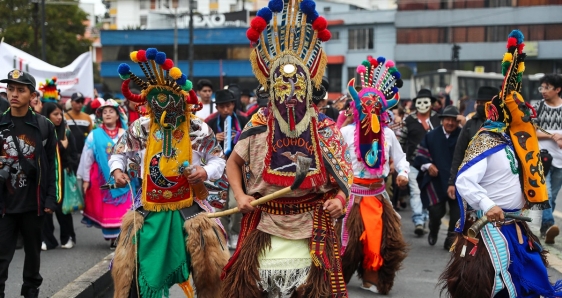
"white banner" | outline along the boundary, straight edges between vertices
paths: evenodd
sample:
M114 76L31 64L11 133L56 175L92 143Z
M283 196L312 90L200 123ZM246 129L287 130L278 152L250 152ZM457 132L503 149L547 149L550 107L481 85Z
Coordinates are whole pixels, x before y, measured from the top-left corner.
M37 58L6 43L2 42L0 45L0 79L7 78L8 72L14 69L18 69L29 73L35 78L37 84L36 88L38 88L40 83L57 76L57 88L60 90L61 96L69 97L75 92L81 92L87 98L93 98L94 83L93 74L93 68L91 52L83 53L68 66L61 68L51 65Z

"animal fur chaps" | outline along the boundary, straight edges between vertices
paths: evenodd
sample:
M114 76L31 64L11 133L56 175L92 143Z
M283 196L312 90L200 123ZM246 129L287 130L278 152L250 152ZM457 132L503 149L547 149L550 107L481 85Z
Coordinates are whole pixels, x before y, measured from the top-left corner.
M111 275L114 282L114 298L128 298L134 273L136 272L136 243L134 243L134 237L144 224L144 217L135 211L128 211L123 218L121 229L116 250L115 251Z
M186 246L191 258L192 275L197 297L202 298L212 298L221 297L220 292L221 277L222 270L229 260L230 256L225 237L217 223L207 217L206 213L202 213L184 223L184 228L188 235L186 242Z
M383 209L382 219L383 221L383 231L381 247L381 255L384 261L382 266L377 272L379 277L374 281L375 285L381 294L386 295L392 289L396 273L401 267L402 261L406 258L408 247L402 235L400 219L394 210L391 204L388 200L381 198ZM342 259L345 282L348 283L355 272L357 271L359 278L363 280L364 270L362 264L364 256L363 249L363 244L359 240L364 230L363 221L361 215L359 202L355 202L346 223L348 234L348 244Z

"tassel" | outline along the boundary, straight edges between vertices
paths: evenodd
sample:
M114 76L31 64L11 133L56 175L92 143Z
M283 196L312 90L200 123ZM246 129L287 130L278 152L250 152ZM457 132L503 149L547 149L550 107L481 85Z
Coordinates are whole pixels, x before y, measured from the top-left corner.
M194 298L194 290L191 285L191 284L188 279L188 281L184 282L185 283L178 284L179 286L183 291L187 298Z
M523 244L524 242L522 235L522 233L521 229L517 223L518 222L513 223L515 224L518 240L519 244Z
M466 243L464 244L463 245L461 252L460 257L465 257L466 250L467 248Z
M380 124L378 118L379 117L375 114L372 114L371 117L371 128L374 133L378 133L380 130Z

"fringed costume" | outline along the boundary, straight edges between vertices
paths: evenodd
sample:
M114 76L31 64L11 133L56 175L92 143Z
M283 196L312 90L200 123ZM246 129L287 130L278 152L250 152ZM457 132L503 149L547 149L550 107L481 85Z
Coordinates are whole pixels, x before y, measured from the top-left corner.
M395 275L406 255L406 245L400 229L400 218L394 210L385 189L385 181L390 171L389 161L392 157L399 176L408 177L409 165L398 141L392 130L387 125L389 119L387 111L398 103L398 87L403 86L400 76L392 61L386 61L383 56L376 59L370 57L357 68L361 82L361 91L355 91L355 78L349 82L348 88L353 100L354 123L341 129L342 134L349 147L353 167L354 177L346 216L343 221L342 234L342 257L346 284L357 271L364 284L362 288L387 295L393 286ZM365 286L366 282L372 285Z
M471 297L506 297L515 298L562 297L562 281L557 281L554 285L550 284L547 271L546 251L542 247L539 240L530 230L526 223L517 219L511 219L507 216L522 214L522 209L543 209L549 207L545 181L539 151L538 141L532 121L536 114L534 110L520 95L522 74L524 70L523 36L520 31L515 30L510 33L507 44L508 52L504 55L502 70L505 77L500 94L486 104L486 115L488 119L469 144L458 173L456 182L457 196L461 211L461 216L456 229L457 234L455 242L451 248L451 260L440 278L441 289L450 297L458 298ZM481 226L477 221L495 206L502 208L506 217L505 222L485 223Z
M237 248L232 258L224 270L223 289L221 297L314 297L348 297L339 255L339 247L333 221L323 206L327 200L339 200L343 203L347 202L352 175L347 147L333 121L318 112L312 102L313 87L319 88L327 61L326 55L321 47L321 41L327 41L330 37L326 20L315 11L315 3L310 0L271 0L268 7L259 10L246 35L255 46L251 54L253 71L260 82L270 93L270 104L255 114L245 128L229 160L228 173L232 157L243 162L243 166L234 163L235 171L242 173L245 194L258 198L275 192L291 185L295 179L297 157L307 157L313 160L301 186L286 195L259 206L252 212L244 215Z
M187 166L203 166L209 180L220 180L224 172L225 163L222 152L211 129L193 114L201 105L192 89L192 85L170 59L166 59L165 53L150 48L130 53L131 59L139 64L148 81L143 81L132 72L128 64L120 64L118 71L123 81L122 92L127 99L139 104L148 104L148 113L135 121L114 146L110 164L112 174L117 169L128 172L129 176L142 178L142 188L136 198L133 208L124 216L122 229L112 266L112 274L115 286L114 298L135 297L152 298L169 297L169 287L178 283L188 297L219 298L220 275L229 258L224 231L219 221L209 219L205 213L213 211L205 198L198 198L186 177ZM131 79L142 88L141 95L132 94L129 89ZM189 280L192 274L195 293Z

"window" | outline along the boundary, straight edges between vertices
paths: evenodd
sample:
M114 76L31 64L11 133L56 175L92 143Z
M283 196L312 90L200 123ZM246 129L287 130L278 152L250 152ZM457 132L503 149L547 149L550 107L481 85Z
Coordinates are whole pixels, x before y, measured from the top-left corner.
M149 4L148 0L140 0L139 4L140 4L139 8L142 10L148 9L148 4Z
M342 84L342 77L343 79L342 72L343 64L331 64L327 66L327 71L329 83L329 88L328 92L337 92L337 93L341 92Z
M360 87L360 82L358 85L357 81L358 75L356 72L357 67L348 67L347 70L347 77L346 84L347 86L347 82L354 78L356 79L356 86L359 85Z
M374 49L374 28L361 28L359 29L349 29L348 34L348 50L355 50Z
M335 40L339 40L340 38L340 32L338 31L333 31L331 32L332 36L330 40L332 41Z
M141 15L140 18L140 24L141 28L145 29L147 25L147 15Z
M325 6L327 7L324 7L323 11L326 13L329 13L331 11L331 7L329 6Z

